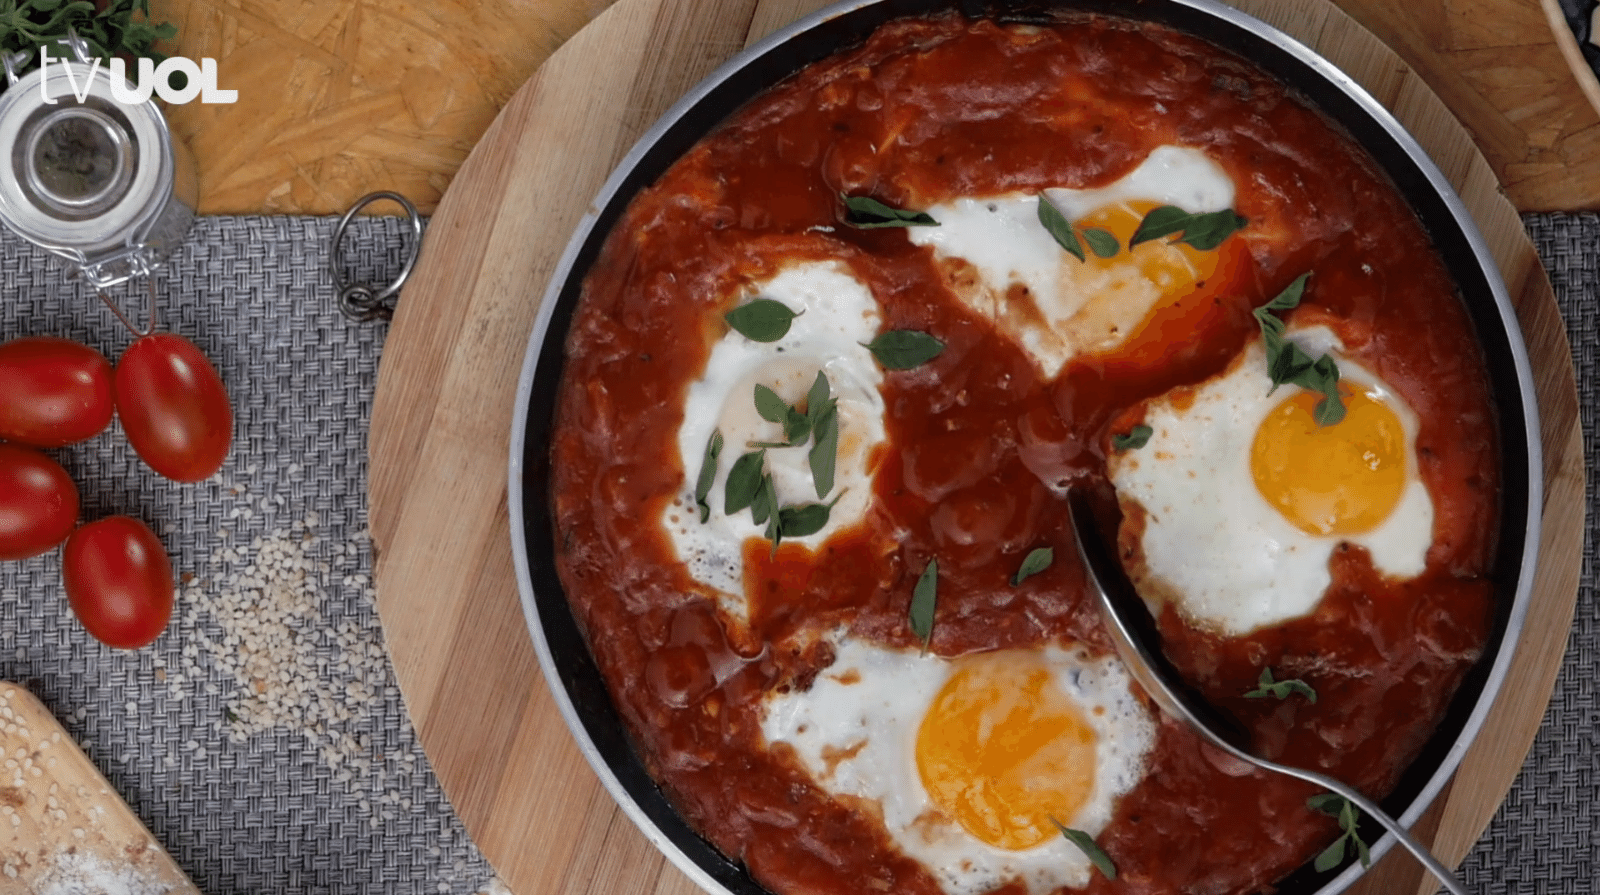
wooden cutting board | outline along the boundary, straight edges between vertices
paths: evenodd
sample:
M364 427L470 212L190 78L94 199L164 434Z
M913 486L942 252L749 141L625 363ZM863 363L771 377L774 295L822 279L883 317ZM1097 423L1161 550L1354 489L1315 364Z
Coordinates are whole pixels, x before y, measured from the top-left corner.
M51 895L127 892L148 895L200 895L197 890L50 713L30 692L18 685L0 681L0 893Z
M652 847L617 808L579 755L537 668L514 581L506 501L507 455L519 370L540 297L568 237L611 168L643 130L679 95L744 45L824 4L815 0L621 0L560 49L513 98L466 162L438 208L386 342L372 415L370 499L379 611L407 706L439 778L470 834L516 893L693 893L696 888ZM1470 849L1509 788L1537 729L1565 647L1581 563L1584 480L1575 383L1565 332L1548 282L1515 211L1500 193L1493 173L1451 112L1393 52L1325 0L1242 0L1238 5L1302 39L1364 84L1416 134L1474 211L1515 297L1539 382L1547 490L1540 567L1531 611L1506 692L1459 771L1458 783L1419 828L1441 857L1452 864ZM1422 873L1404 854L1387 859L1354 892L1417 891Z

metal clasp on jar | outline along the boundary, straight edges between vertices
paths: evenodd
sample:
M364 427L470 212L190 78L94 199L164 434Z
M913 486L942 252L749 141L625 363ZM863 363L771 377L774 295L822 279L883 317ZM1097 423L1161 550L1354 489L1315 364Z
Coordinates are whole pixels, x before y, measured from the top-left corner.
M80 276L99 289L151 274L180 246L193 220L199 194L194 162L181 142L174 141L160 109L151 102L123 104L112 93L109 73L88 61L87 45L74 35L60 43L73 58L52 57L48 65L19 78L15 72L28 58L14 54L2 59L10 86L0 97L0 223L66 261L70 276Z

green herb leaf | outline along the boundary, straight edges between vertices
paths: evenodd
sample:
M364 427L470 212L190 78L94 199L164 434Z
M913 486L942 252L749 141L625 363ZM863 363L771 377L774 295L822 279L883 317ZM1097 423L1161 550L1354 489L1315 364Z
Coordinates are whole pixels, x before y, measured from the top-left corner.
M811 437L812 429L811 419L807 415L801 413L792 407L789 407L784 422L785 437L789 446L797 446L803 444Z
M1269 302L1255 309L1253 313L1261 330L1267 358L1269 376L1274 390L1280 385L1291 384L1322 394L1323 398L1314 409L1314 417L1319 426L1333 425L1343 420L1346 410L1338 390L1339 372L1333 359L1326 354L1314 360L1293 342L1285 338L1286 324L1272 312L1294 309L1299 304L1310 273L1300 276Z
M1053 547L1042 547L1030 551L1012 577L1010 582L1013 587L1020 585L1026 579L1047 569L1053 563Z
M1216 249L1226 238L1246 225L1247 221L1229 208L1219 211L1194 215L1179 240L1201 251L1210 251Z
M754 388L754 401L759 414L766 420L784 425L784 442L754 442L749 445L757 448L779 447L791 447L801 445L810 438L812 425L810 417L806 414L802 414L786 402L770 388L758 383Z
M1289 679L1275 682L1271 667L1262 670L1258 680L1258 687L1243 694L1247 698L1258 699L1270 696L1282 700L1293 694L1299 694L1313 704L1317 702L1317 695L1313 688L1300 679Z
M780 528L785 536L796 537L804 537L820 531L828 522L832 504L814 503L807 503L799 505L782 508L779 513Z
M929 334L912 330L891 330L878 336L867 346L881 365L890 370L908 370L926 363L939 355L945 347L943 342Z
M773 479L770 474L764 474L753 497L750 505L753 522L758 525L769 522L768 538L776 541L772 533L770 525L777 523L777 501Z
M1230 235L1246 225L1248 221L1230 209L1205 213L1190 213L1176 206L1164 205L1151 210L1144 218L1129 241L1130 249L1142 243L1172 235L1178 235L1175 241L1186 243L1199 250L1206 251L1215 249Z
M860 229L917 226L937 226L938 222L926 213L895 208L870 197L856 197L840 194L847 210L843 219L847 225Z
M811 422L814 429L823 412L832 401L830 384L823 370L819 370L817 376L807 393L807 415Z
M1177 206L1163 205L1151 210L1143 219L1129 240L1130 249L1142 243L1183 231L1192 215Z
M787 334L797 313L780 302L765 298L756 298L727 312L723 317L731 328L753 341L765 343L775 342Z
M1122 451L1144 447L1153 433L1153 429L1149 425L1139 424L1134 426L1125 434L1114 434L1112 438L1112 448L1117 451Z
M730 516L750 506L762 484L765 449L747 453L738 458L733 465L725 482L724 503L724 513Z
M1309 271L1297 278L1276 296L1264 305L1256 309L1254 313L1259 320L1263 318L1265 312L1291 310L1297 307L1301 300L1310 275ZM1281 321L1279 321L1279 332L1283 331Z
M1082 831L1067 827L1055 818L1051 817L1052 821L1061 832L1064 837L1080 849L1100 873L1110 880L1116 880L1117 872L1115 866L1111 859L1098 845L1091 836Z
M1342 835L1315 857L1313 867L1318 872L1326 872L1338 866L1343 861L1347 836Z
M717 469L717 461L724 444L723 438L718 430L714 430L708 442L697 479L695 497L702 525L709 520L710 510L707 500Z
M768 386L757 383L754 387L754 402L757 410L763 419L776 423L784 423L790 411L790 405L779 396Z
M1038 198L1038 207L1037 212L1040 223L1063 249L1081 261L1087 261L1085 251L1070 221L1041 193Z
M1307 798L1308 807L1334 818L1339 817L1347 800L1343 796L1330 792L1326 792Z
M812 426L814 441L808 456L816 493L819 499L824 498L834 485L839 436L836 402L830 399Z
M914 588L909 613L909 622L913 633L921 640L925 655L931 641L937 597L937 558L931 558L919 578Z
M1114 234L1103 228L1085 228L1082 232L1084 240L1097 257L1107 259L1116 255L1120 249L1120 245Z

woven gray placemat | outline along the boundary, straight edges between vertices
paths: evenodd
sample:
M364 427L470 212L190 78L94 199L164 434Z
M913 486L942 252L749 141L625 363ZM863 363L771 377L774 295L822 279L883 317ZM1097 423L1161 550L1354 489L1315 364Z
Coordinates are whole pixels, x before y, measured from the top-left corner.
M1600 226L1600 215L1529 214L1523 217L1525 225L1549 273L1568 331L1576 368L1588 471L1584 563L1571 636L1549 708L1523 767L1509 795L1461 870L1468 888L1483 893L1538 893L1542 895L1589 895L1600 887L1600 744L1600 704L1596 697L1596 670L1600 663L1600 607L1596 601L1596 550L1600 540L1600 517L1595 504L1595 470L1600 464L1600 438L1596 408L1600 406Z
M236 418L234 448L220 474L202 483L184 486L161 479L136 458L118 428L56 454L79 484L85 520L120 513L142 518L161 535L179 575L195 576L180 597L174 622L151 648L131 653L105 649L81 630L61 595L59 551L20 563L0 563L0 677L22 684L40 697L199 887L206 893L471 893L493 875L447 804L404 711L374 610L367 543L366 436L384 326L348 324L335 308L325 258L332 220L306 217L213 217L200 219L158 283L163 327L192 339L218 368L231 394ZM65 283L61 268L32 246L0 229L0 340L48 333L93 344L114 361L132 338L82 285ZM360 282L380 283L397 271L409 236L396 218L357 221L345 241L345 261ZM144 320L144 290L116 290L134 320ZM251 647L262 651L270 670L241 662ZM304 559L304 580L286 573Z
M0 674L38 694L199 886L209 894L282 892L393 893L472 892L491 876L438 787L400 701L371 601L366 526L366 435L383 325L350 326L334 309L324 258L332 221L326 218L218 217L200 219L162 281L164 326L195 341L218 366L235 400L236 449L218 478L194 486L168 483L146 470L116 430L57 454L80 484L86 518L124 512L146 519L162 534L179 572L196 576L169 631L150 649L124 654L101 647L79 629L60 596L56 555L0 565ZM1588 895L1600 864L1600 710L1593 673L1600 658L1600 610L1595 601L1596 516L1591 511L1575 627L1556 693L1520 777L1461 873L1474 892ZM1577 359L1589 466L1597 462L1595 408L1600 399L1600 219L1593 215L1529 215L1525 222L1551 274ZM130 337L83 287L67 283L43 253L0 230L0 341L26 334L57 334L94 344L114 359ZM280 708L254 705L234 672L238 652L225 635L242 627L218 591L250 606L266 591L278 596L265 626L291 658L330 663L297 677L324 680L305 703L315 719L271 724ZM357 220L344 249L354 277L376 284L398 269L408 236L398 219ZM308 587L273 588L265 567L282 567L285 553L312 561ZM143 294L128 292L137 311Z

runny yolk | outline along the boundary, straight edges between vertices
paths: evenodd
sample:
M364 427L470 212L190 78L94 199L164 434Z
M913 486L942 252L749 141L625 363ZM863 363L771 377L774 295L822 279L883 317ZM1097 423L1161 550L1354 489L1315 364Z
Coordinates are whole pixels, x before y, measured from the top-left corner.
M917 731L916 760L921 779L934 804L979 840L996 847L1014 850L1028 849L1059 833L1052 818L1070 826L1071 820L1090 796L1095 780L1096 735L1078 705L1053 682L1051 672L1040 657L1017 653L993 653L964 661L935 698Z
M1251 469L1256 486L1264 498L1300 529L1313 535L1350 535L1370 531L1383 522L1400 501L1407 479L1405 432L1393 408L1360 389L1344 394L1346 417L1334 426L1318 426L1313 412L1322 395L1298 388L1272 410L1256 432L1251 451Z
M1146 214L1158 207L1157 203L1144 200L1131 200L1102 206L1076 222L1079 228L1099 227L1115 235L1121 250L1110 258L1104 259L1086 251L1086 264L1109 269L1131 264L1163 295L1158 307L1185 296L1214 273L1219 259L1216 251L1201 251L1167 236L1145 242L1128 250L1129 242Z

